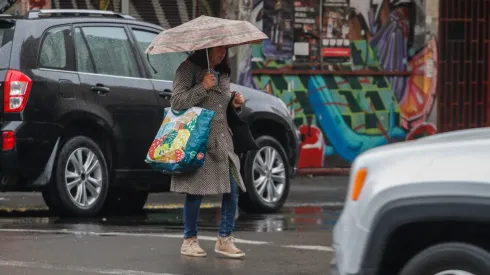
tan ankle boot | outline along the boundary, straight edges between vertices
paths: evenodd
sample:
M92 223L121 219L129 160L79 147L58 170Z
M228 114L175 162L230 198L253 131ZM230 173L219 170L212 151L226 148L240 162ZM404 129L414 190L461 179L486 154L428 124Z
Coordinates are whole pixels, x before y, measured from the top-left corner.
M225 238L218 236L217 241L215 247L215 252L223 255L230 258L240 258L245 256L245 253L239 249L235 247L234 243L234 239L231 235Z
M181 254L183 255L197 257L204 257L207 255L205 251L199 246L198 239L197 237L193 237L185 239L184 240L181 249Z

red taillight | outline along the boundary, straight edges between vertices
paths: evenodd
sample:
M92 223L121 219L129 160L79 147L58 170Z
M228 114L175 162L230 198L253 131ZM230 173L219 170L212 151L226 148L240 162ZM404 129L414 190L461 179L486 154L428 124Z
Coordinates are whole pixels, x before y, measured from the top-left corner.
M12 150L15 146L15 133L12 131L6 131L1 133L3 138L2 143L2 150L6 151L8 150Z
M32 83L31 79L20 71L12 70L8 70L4 82L4 112L8 113L13 112L19 112L23 110L26 104L28 98Z

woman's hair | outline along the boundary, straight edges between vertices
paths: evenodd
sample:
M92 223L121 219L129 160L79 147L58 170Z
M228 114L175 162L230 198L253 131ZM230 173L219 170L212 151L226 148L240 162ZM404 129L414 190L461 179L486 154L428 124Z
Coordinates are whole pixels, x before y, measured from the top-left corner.
M198 66L207 69L208 67L206 51L206 49L202 49L194 52L189 58L189 60ZM214 70L219 72L222 74L226 74L230 75L231 71L229 63L228 50L226 50L226 53L224 58L221 63L217 65L214 69Z

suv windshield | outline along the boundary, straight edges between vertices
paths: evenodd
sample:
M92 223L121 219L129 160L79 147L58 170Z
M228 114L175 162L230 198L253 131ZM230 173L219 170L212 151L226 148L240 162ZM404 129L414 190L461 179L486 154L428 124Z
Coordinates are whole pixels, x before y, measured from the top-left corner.
M1 21L0 19L0 69L4 69L9 67L10 59L11 43L13 39L13 31L15 24L9 21Z

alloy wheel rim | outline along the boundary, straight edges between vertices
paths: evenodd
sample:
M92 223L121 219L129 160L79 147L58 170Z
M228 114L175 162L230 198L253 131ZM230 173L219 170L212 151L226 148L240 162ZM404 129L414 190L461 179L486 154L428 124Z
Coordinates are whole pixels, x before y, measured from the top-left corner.
M476 275L472 273L467 271L459 270L445 270L447 271L442 271L435 274L433 275Z
M254 159L253 166L253 181L256 192L263 201L267 203L274 203L281 199L284 192L286 180L286 171L282 157L276 149L270 146L265 146L258 151Z
M94 204L95 204L99 197L102 189L102 169L99 161L96 155L88 148L83 147L75 150L69 157L65 169L65 185L71 200L75 203L77 207L85 209L89 208Z

